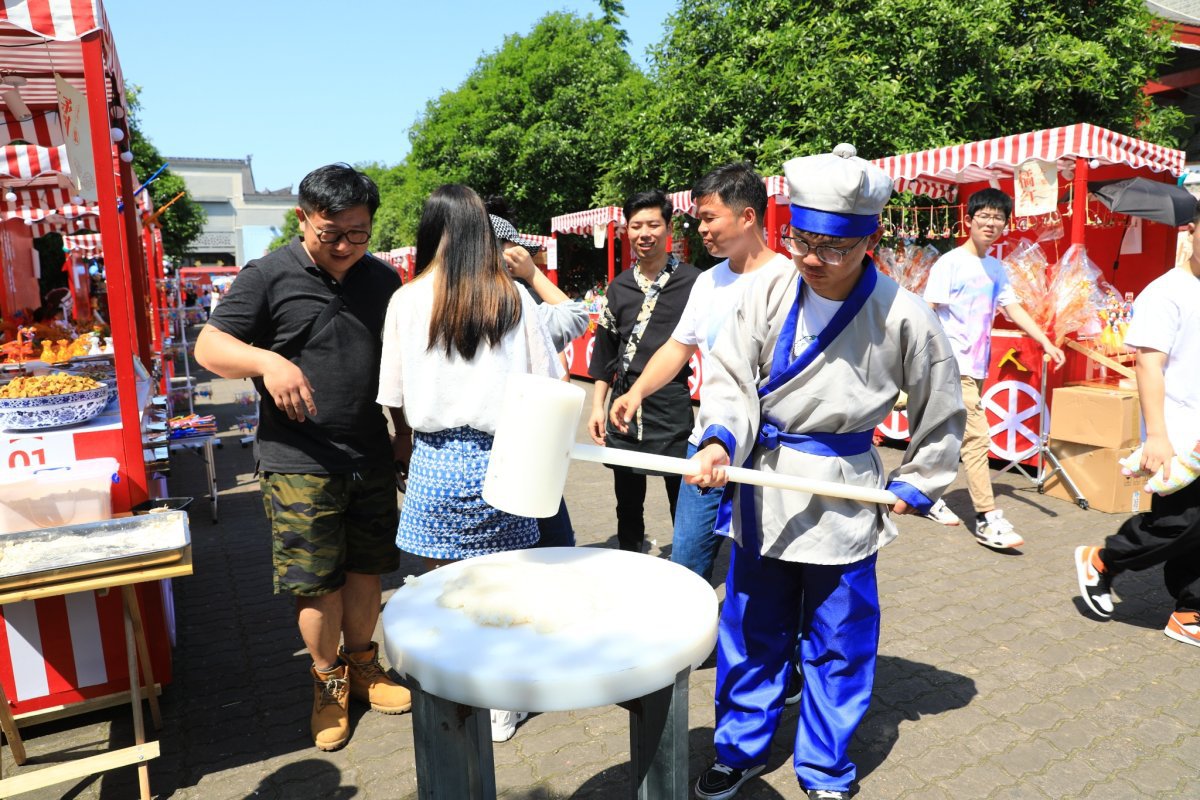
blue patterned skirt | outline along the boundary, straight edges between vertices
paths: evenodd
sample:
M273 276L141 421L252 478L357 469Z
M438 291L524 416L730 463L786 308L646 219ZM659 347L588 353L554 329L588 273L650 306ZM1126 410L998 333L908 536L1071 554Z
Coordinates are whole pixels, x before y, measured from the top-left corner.
M515 516L493 508L482 499L481 492L493 440L491 435L469 427L460 427L432 433L416 432L405 497L401 509L397 546L407 552L434 559L454 560L529 547L537 543L539 535L536 519Z

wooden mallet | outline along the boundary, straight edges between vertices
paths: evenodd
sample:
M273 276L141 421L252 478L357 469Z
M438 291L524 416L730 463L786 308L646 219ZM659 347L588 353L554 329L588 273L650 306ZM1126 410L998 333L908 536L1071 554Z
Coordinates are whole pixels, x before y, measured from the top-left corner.
M514 373L507 381L482 493L483 499L495 508L523 517L551 517L558 511L571 458L682 476L698 474L698 464L694 460L649 454L636 451L576 443L575 436L586 395L582 388L547 377ZM736 467L725 467L728 481L892 506L899 499L890 491Z

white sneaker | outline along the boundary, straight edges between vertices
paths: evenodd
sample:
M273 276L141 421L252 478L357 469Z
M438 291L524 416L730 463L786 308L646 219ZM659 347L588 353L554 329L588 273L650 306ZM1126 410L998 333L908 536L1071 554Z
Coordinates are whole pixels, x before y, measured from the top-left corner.
M947 505L942 499L938 499L924 516L940 524L947 526L957 526L961 524L961 520Z
M1009 549L1018 547L1024 544L1023 538L1016 534L1013 526L1004 516L1002 510L996 509L985 514L983 521L977 521L974 536L980 544L995 549Z
M514 736L517 726L529 716L529 712L491 710L490 715L492 741L498 743L507 741Z

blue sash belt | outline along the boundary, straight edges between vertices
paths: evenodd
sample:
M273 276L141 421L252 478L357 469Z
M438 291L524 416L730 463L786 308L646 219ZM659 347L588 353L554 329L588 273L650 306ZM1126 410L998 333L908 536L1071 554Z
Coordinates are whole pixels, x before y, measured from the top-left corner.
M768 450L774 450L781 446L813 455L832 457L843 457L861 454L870 450L873 445L873 430L845 433L814 432L806 434L790 433L781 431L771 422L762 422L755 444Z
M846 457L868 452L873 446L873 430L844 433L814 432L808 434L790 433L779 430L773 423L763 421L756 439L756 446L775 451L780 446L813 455L828 457ZM725 486L717 515L714 532L721 535L729 535L733 516L733 497L735 485L731 483ZM743 503L743 511L750 512L745 521L749 524L753 521L753 503ZM753 450L748 456L743 466L748 468L752 466Z

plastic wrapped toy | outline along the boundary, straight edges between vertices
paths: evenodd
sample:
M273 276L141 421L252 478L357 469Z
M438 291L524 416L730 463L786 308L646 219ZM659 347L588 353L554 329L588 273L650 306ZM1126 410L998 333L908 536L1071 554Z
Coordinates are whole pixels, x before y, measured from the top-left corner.
M876 264L883 272L894 279L902 287L918 295L922 294L927 283L931 267L940 256L940 252L932 245L919 246L910 243L901 244L897 247L882 247L877 249L875 255Z
M1170 464L1169 478L1163 478L1163 469L1159 468L1149 480L1144 488L1145 492L1166 495L1176 492L1195 481L1200 475L1200 442L1197 443L1191 451L1183 457L1176 455L1172 457ZM1139 446L1129 455L1119 461L1124 475L1129 476L1142 473L1141 464L1142 446Z

